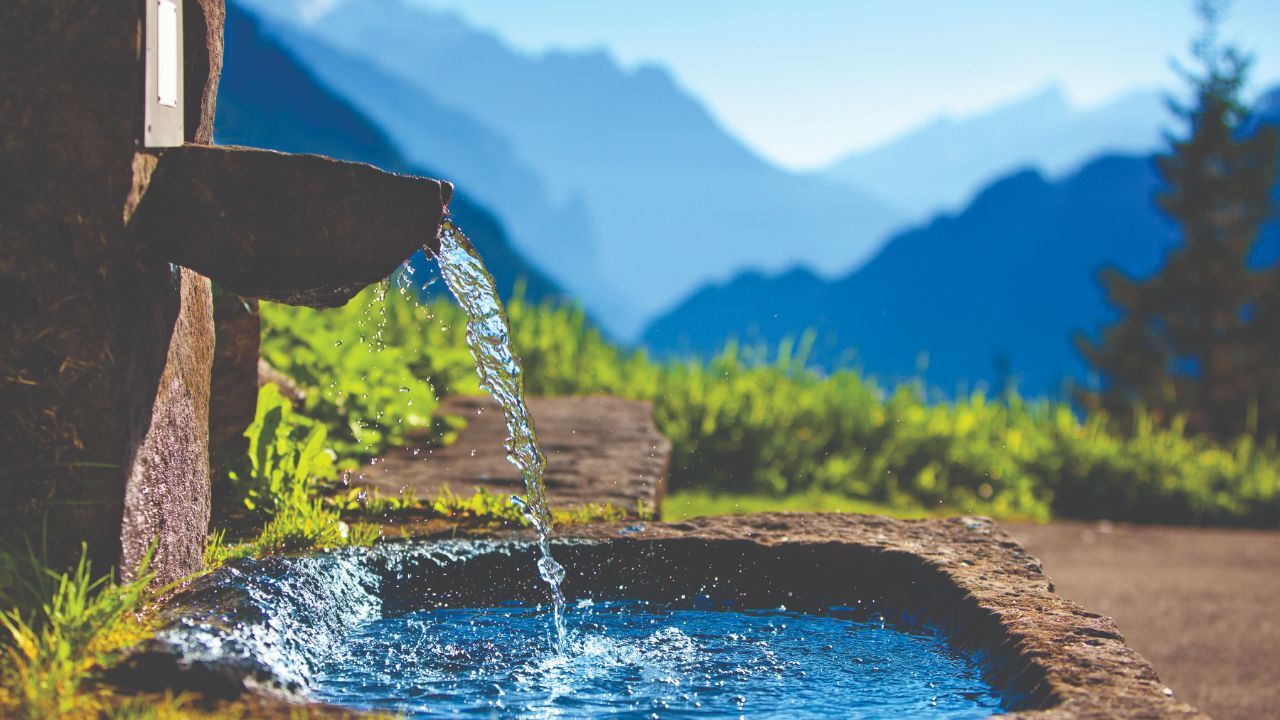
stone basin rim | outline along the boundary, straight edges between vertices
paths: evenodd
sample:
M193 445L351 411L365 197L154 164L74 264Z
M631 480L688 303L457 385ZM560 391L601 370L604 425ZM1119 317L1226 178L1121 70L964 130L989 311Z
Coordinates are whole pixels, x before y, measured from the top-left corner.
M1201 718L1208 717L1170 695L1149 663L1125 644L1113 621L1057 596L1039 563L991 520L977 516L909 521L853 514L772 513L697 519L683 522L625 523L558 528L556 554L570 567L605 568L583 584L567 586L570 595L630 578L639 578L628 588L656 594L681 591L671 577L683 575L686 590L715 574L725 588L743 592L781 592L770 584L782 582L815 601L824 593L845 593L846 580L858 595L942 632L954 648L979 659L988 682L1007 697L1008 717L1045 719L1090 718ZM528 532L510 531L480 537L459 535L457 541L486 540L495 546L526 547ZM505 595L538 587L531 572ZM480 571L481 580L510 572L510 557L505 566ZM451 542L414 541L426 554ZM168 612L181 616L184 599L180 594ZM382 543L382 552L395 553L403 542ZM198 594L203 577L188 591ZM656 584L645 585L645 574ZM749 588L755 577L760 588Z

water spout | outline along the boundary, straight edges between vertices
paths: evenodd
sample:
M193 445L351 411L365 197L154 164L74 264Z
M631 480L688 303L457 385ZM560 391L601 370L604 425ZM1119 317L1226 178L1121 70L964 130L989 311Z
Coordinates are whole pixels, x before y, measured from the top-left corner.
M362 289L386 277L421 245L423 236L434 239L454 190L447 182L387 173L371 166L310 155L296 155L237 147L188 145L166 151L155 170L150 187L133 216L132 225L151 260L184 266L213 279L223 288L242 296L313 307L341 306Z

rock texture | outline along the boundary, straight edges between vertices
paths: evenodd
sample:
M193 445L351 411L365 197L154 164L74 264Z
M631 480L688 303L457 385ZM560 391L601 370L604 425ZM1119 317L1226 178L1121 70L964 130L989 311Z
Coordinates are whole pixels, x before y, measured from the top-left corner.
M209 427L211 449L215 452L222 450L233 452L248 447L243 433L252 422L255 415L258 383L258 369L260 358L261 325L257 301L218 288L214 294L214 315L216 338L216 349L213 367Z
M438 247L438 231L453 190L449 183L387 173L373 167L311 155L291 155L268 150L190 145L165 151L154 172L150 189L139 205L135 223L152 257L186 266L215 279L221 287L243 296L316 307L339 307L367 285L387 277L416 250L424 246Z
M548 463L545 480L549 502L555 508L567 508L592 503L608 503L627 511L637 511L641 504L655 513L660 512L670 460L671 444L655 427L648 403L599 396L570 398L528 398L528 407ZM523 481L515 467L505 458L506 431L500 407L489 397L451 397L443 402L439 412L461 416L468 422L454 443L442 448L414 452L410 450L397 451L362 472L356 482L394 496L407 486L423 499L433 499L446 487L454 493L468 495L481 488L500 497L524 493Z
M135 452L127 466L121 540L121 569L126 577L140 567L153 542L157 543L156 553L163 560L159 568L162 583L181 578L186 568L201 568L210 514L209 456L208 445L210 371L213 364L214 344L211 289L208 280L189 270L180 269L180 309L170 337L165 364L155 390L148 431L138 437Z

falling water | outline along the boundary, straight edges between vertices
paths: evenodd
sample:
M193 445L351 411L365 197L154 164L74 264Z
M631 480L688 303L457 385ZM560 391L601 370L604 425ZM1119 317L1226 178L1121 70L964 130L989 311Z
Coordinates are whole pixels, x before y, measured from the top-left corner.
M447 219L442 226L437 261L446 284L468 316L466 338L474 359L481 384L500 405L504 414L508 437L506 445L508 459L519 469L526 488L526 500L512 497L536 531L540 553L538 564L539 574L549 587L552 600L557 647L564 648L566 636L563 618L565 600L560 588L565 571L551 556L549 542L552 520L547 502L543 478L546 460L538 444L533 423L525 405L521 363L510 346L510 327L493 279L467 237Z

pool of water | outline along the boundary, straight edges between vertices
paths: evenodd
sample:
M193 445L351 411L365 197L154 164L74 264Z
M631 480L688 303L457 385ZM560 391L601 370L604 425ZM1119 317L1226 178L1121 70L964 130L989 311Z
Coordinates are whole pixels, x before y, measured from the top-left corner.
M564 652L554 651L546 613L527 606L425 610L371 621L354 630L341 649L321 662L310 688L317 699L353 708L391 710L413 718L471 715L510 717L741 717L984 718L1000 710L1000 697L982 680L976 663L951 651L942 639L929 632L907 630L838 610L807 615L779 610L734 612L667 608L638 601L578 602L565 615L570 636Z

